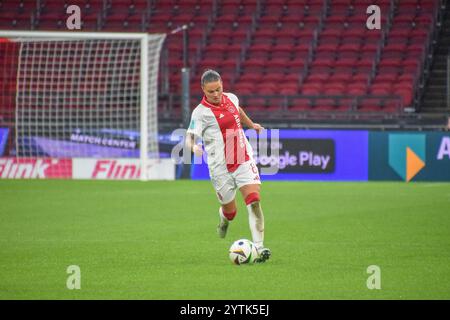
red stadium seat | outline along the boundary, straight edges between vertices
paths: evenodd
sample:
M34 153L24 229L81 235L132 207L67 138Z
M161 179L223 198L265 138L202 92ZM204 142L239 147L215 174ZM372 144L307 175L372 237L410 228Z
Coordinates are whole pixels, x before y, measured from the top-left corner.
M263 50L256 48L250 47L247 52L247 55L249 59L267 60L269 57L270 51L268 50Z
M298 85L301 79L302 79L302 75L301 74L296 72L291 72L293 71L289 70L290 73L285 74L284 77L284 81L283 86L289 86L291 85L296 87L296 89L298 89Z
M267 103L266 110L269 112L284 110L287 108L287 101L288 101L287 97L269 97Z
M370 87L370 92L375 95L389 95L391 92L391 85L387 83L382 83L384 84L375 84Z
M337 96L345 94L346 93L342 90L336 87L331 87L329 88L325 88L324 90L324 94L326 95L333 96Z
M319 72L315 72L308 75L307 80L310 81L316 82L320 82L324 83L325 82L329 79L330 75L329 73Z
M312 107L314 110L323 111L328 111L335 110L337 109L337 105L335 100L333 99L325 99L319 98L321 99L316 99L316 100L312 102Z
M280 83L284 80L285 76L283 73L267 73L269 74L265 74L264 77L263 76L265 82L269 82Z
M281 70L289 66L291 60L288 58L277 57L268 61L269 64L270 62L271 67L275 68L279 68Z
M322 67L329 68L334 65L334 59L330 58L319 58L312 61L311 66L314 67Z
M280 87L279 93L282 95L295 95L299 93L299 88L297 87L291 87L283 85L283 86Z
M397 70L391 71L392 70L388 71L388 70L385 72L381 72L376 75L373 80L373 84L380 83L388 83L396 81L398 76L398 72L395 71Z
M333 53L333 54L337 51L338 47L338 43L332 43L328 42L330 43L325 43L321 44L316 48L316 52L326 52Z
M268 95L272 94L276 94L278 89L278 84L274 82L270 81L266 81L264 77L255 87L256 91L261 93L264 94Z
M354 96L361 96L366 94L367 90L365 86L360 84L350 84L347 89L348 94Z
M322 85L318 83L306 83L302 85L301 92L305 95L318 95L321 93Z
M244 92L248 92L249 94L253 94L255 85L252 80L246 81L242 78L240 81L240 82L235 83L234 87L237 93L238 92L240 94L244 94Z
M258 110L262 110L266 108L267 102L265 98L260 98L249 96L248 98L244 99L243 104L245 110L251 111Z
M380 112L381 110L382 103L382 99L378 98L362 98L357 108L359 112Z
M404 82L415 83L416 79L416 75L414 74L408 73L410 74L406 73L405 74L401 74L397 77L397 81L402 82Z
M350 43L343 43L343 44L339 46L339 50L345 51L349 51L358 52L361 50L361 46L360 43L357 43L354 42Z
M330 77L328 82L324 84L323 88L325 91L330 90L338 91L341 95L345 94L345 91L347 87L347 83L344 83L340 81L336 81L333 77L333 79L331 78Z
M400 111L401 103L398 99L386 99L382 100L382 111L385 112L393 113L394 112L398 112Z
M263 77L263 73L243 73L239 78L239 82L252 82L256 83L260 81ZM252 86L253 88L253 83Z
M294 98L290 99L288 107L289 107L289 110L294 111L306 111L311 110L311 99L307 98Z
M356 73L352 75L352 83L360 83L367 84L370 76L371 75L366 72L359 72L361 73Z
M330 28L332 29L326 29L321 32L319 38L320 36L320 42L322 43L326 43L335 42L339 43L341 40L340 38L342 34L342 30L340 29Z
M399 87L394 87L393 92L394 94L399 95L402 99L403 105L405 106L409 106L412 104L413 100L413 89L409 87L403 86L397 86Z
M266 59L262 58L256 58L250 57L248 60L244 61L243 66L246 68L255 68L260 69L262 70L266 63Z
M340 58L342 59L337 59L334 64L335 67L351 67L355 65L356 65L358 60L355 58Z
M331 74L328 80L328 81L333 82L339 82L345 84L349 83L350 82L352 78L352 74L350 70L350 72L341 71L341 72L335 70L334 74ZM345 70L344 68L343 70Z

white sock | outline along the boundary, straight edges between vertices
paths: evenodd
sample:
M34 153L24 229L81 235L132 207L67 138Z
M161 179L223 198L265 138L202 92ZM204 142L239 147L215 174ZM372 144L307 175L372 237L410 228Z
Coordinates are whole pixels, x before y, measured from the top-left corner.
M259 201L257 201L247 205L247 209L249 214L249 224L252 236L253 242L258 250L263 248L264 234L264 217L262 209Z

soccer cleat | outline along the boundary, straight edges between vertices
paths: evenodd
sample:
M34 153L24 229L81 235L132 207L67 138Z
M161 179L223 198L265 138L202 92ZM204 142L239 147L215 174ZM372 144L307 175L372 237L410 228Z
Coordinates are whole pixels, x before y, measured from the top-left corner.
M225 218L222 216L221 207L219 210L219 215L220 221L219 219L219 224L217 227L217 232L220 238L225 238L229 224L229 221Z
M217 229L218 234L220 238L225 238L229 224L228 221L221 221L218 226Z
M259 255L257 259L255 259L255 263L263 263L270 258L271 254L271 253L270 249L266 248L260 248L262 249L258 249Z

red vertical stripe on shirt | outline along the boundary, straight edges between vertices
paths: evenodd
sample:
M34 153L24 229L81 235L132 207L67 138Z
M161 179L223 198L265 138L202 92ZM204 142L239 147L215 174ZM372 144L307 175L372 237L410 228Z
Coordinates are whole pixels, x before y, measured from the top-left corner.
M248 154L245 141L245 137L240 120L238 106L235 106L231 100L223 93L220 106L216 106L209 103L206 99L206 97L203 98L201 104L210 108L216 119L220 129L224 143L224 151L226 164L228 172L233 172L243 163L249 160L250 158Z

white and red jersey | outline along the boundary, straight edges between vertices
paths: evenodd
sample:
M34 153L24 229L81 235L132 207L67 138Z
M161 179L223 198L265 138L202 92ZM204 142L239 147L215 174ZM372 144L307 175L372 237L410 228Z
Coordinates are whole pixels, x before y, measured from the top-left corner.
M211 175L218 175L229 172L234 172L242 164L253 159L253 151L245 135L240 121L239 108L239 100L233 93L223 93L221 104L218 106L210 104L204 97L199 105L193 110L190 125L187 132L195 135L203 140L208 159L208 167Z

